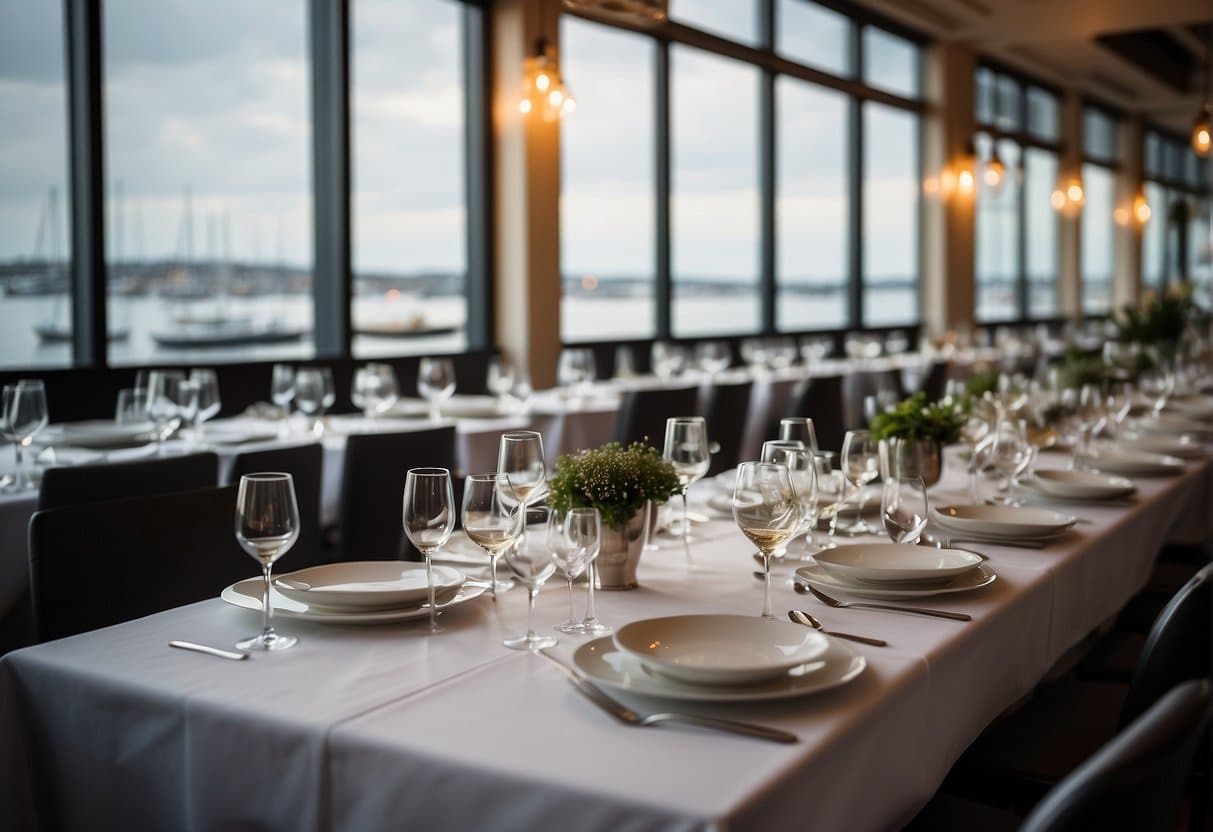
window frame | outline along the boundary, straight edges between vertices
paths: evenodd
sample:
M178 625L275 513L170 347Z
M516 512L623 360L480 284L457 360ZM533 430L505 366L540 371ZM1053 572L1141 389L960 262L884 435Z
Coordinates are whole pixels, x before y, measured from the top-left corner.
M1162 237L1163 245L1158 254L1163 260L1160 289L1170 284L1172 278L1166 267L1169 241L1170 207L1177 198L1192 200L1207 200L1213 188L1210 178L1213 159L1195 157L1187 137L1148 123L1142 133L1143 158L1142 190L1148 183L1163 188L1165 205L1151 205L1152 213L1150 222L1161 221L1168 225ZM1181 242L1181 249L1178 253L1182 278L1193 279L1193 266L1189 259L1188 247ZM1152 139L1157 144L1159 167L1152 167L1146 151ZM1196 169L1199 179L1195 183L1185 175L1189 157L1196 158ZM1169 153L1177 154L1178 165L1174 176L1166 168L1165 161ZM1142 286L1145 287L1146 264L1142 262ZM1180 232L1180 239L1186 241L1187 229Z

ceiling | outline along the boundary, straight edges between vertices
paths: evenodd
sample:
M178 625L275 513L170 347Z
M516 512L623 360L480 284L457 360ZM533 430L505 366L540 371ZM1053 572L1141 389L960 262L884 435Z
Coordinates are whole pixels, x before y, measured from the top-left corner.
M1201 90L1209 63L1210 24L1213 19L1213 0L861 0L861 4L939 39L970 44L980 53L1062 88L1076 88L1104 102L1186 135L1202 102Z

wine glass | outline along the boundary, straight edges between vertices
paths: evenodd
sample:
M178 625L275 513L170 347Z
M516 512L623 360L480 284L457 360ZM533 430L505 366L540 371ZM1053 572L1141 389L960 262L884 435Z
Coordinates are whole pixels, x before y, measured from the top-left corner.
M115 422L119 424L140 424L148 421L147 406L147 397L146 390L135 388L127 388L119 391L115 410Z
M451 397L457 387L452 360L443 358L422 358L419 364L417 383L418 391L430 404L429 418L435 422L441 420L441 402Z
M442 628L438 626L432 570L432 556L449 540L455 525L455 508L450 473L446 468L414 468L407 472L403 500L403 527L409 540L425 557L429 608L429 628L431 633L441 632Z
M323 385L323 389L320 413L321 417L335 404L336 398L336 391L331 369L327 367L319 368Z
M525 510L532 498L540 491L546 480L546 469L541 434L536 431L510 431L502 434L499 444L497 471L506 478L507 485Z
M681 494L683 511L682 522L682 535L687 564L691 567L690 540L687 501L687 493L690 486L706 474L710 466L710 455L706 423L704 417L675 417L667 419L663 453L663 458L671 463L682 487Z
M204 368L196 368L190 371L190 380L198 384L199 388L198 397L198 409L196 419L197 424L201 425L218 415L221 409L221 401L216 370Z
M706 375L713 376L729 367L732 361L731 349L728 343L724 341L712 340L699 343L695 349L695 358L698 368Z
M968 487L970 503L974 505L978 503L978 446L990 432L990 423L974 407L961 426L960 435L969 452L969 463L968 467L969 483Z
M557 570L547 544L546 533L553 510L545 506L534 506L524 513L524 523L531 533L519 538L515 545L506 549L504 555L506 563L518 579L528 589L528 624L526 635L504 639L504 645L509 648L536 650L554 646L557 642L554 637L537 635L534 629L535 599L540 589Z
M819 451L813 419L804 417L788 417L780 419L779 440L794 440L802 442L807 450L814 454Z
M863 488L879 476L879 467L878 446L868 430L852 430L845 434L842 450L841 468L847 478L857 488L858 518L851 531L858 533L878 533L877 529L864 518L864 511L866 507L866 495Z
M817 482L815 456L799 442L800 447L789 447L776 443L766 443L772 446L769 450L764 446L763 452L764 460L787 466L796 495L800 501L801 524L792 537L802 534L809 534L815 529L817 521Z
M181 434L189 447L197 438L196 422L199 409L199 399L201 388L199 383L188 378L184 378L179 382L178 391L178 411L182 428Z
M1164 369L1156 367L1145 371L1141 375L1138 382L1141 392L1148 398L1152 400L1152 412L1156 416L1162 412L1173 391L1174 377Z
M391 409L399 398L399 386L395 372L390 365L372 363L356 369L351 397L352 404L361 409L369 421Z
M830 456L820 453L813 456L816 472L816 499L814 509L814 516L818 522L823 520L827 522L827 533L823 540L814 523L809 542L811 552L837 547L835 539L839 510L847 503L847 480L841 471L832 468Z
M1114 381L1109 384L1106 401L1107 427L1108 432L1114 437L1120 435L1124 422L1132 408L1132 388L1128 382L1120 381Z
M23 451L29 447L33 440L48 424L48 409L43 381L38 380L19 380L14 387L9 404L6 408L7 429L17 446L18 488L33 487L33 479L23 469Z
M566 397L576 404L588 394L589 387L596 377L596 368L593 351L587 348L569 348L562 349L558 359L557 372L557 382L564 391Z
M512 581L498 581L497 562L500 555L514 545L522 530L525 509L510 491L505 476L497 473L470 475L465 482L462 511L463 528L468 537L488 554L490 559L490 580L489 587L493 600L497 601L497 592L512 589Z
M273 564L294 545L299 536L300 522L292 475L285 473L259 473L242 476L238 489L235 519L235 536L243 550L261 564L264 580L263 603L263 630L261 634L241 640L235 645L241 650L277 650L289 648L297 643L297 637L276 633L273 624L272 582L271 574Z
M1082 433L1081 445L1084 453L1090 454L1092 441L1094 437L1106 420L1106 404L1100 387L1095 384L1084 384L1079 391L1076 413L1080 422Z
M764 597L762 617L773 620L771 589L770 562L777 552L783 549L797 529L801 517L800 502L793 487L788 467L780 464L757 462L744 462L738 468L737 480L732 499L733 517L743 533L760 551L764 566Z
M616 348L614 356L614 378L619 379L628 379L635 376L635 361L633 352L631 348L625 345L621 345Z
M282 409L282 422L280 428L280 436L287 436L289 427L290 405L295 395L295 371L292 366L285 364L275 364L272 369L271 390L271 400Z
M155 425L159 453L163 455L165 448L165 442L180 424L181 414L181 386L185 379L184 372L177 370L154 370L149 373L147 395L147 413Z
M10 424L10 415L12 408L12 403L16 394L16 385L4 385L0 390L0 436L14 443L15 467L13 474L0 477L0 486L5 494L20 490L23 486L21 479L22 467L22 451Z
M601 517L597 509L576 508L569 511L565 517L563 525L565 537L576 546L584 551L587 565L589 571L587 591L587 612L581 623L581 632L591 635L600 636L612 633L613 628L600 622L596 615L595 596L597 579L596 560L600 552L601 542Z
M1019 423L1009 419L1001 419L994 428L989 439L989 461L1005 479L999 490L1006 490L1007 496L1001 501L1008 505L1014 505L1017 499L1014 477L1023 467L1028 457L1030 446Z
M575 508L566 512L554 511L550 514L547 532L547 542L551 559L554 566L566 578L569 598L569 619L562 624L555 626L556 631L572 634L580 634L585 632L583 623L576 618L575 605L574 582L585 570L588 565L588 551L566 532L569 516L575 512L598 512L594 509Z
M893 542L913 544L917 542L927 523L927 500L926 487L920 476L891 476L882 482L881 514L884 528Z
M294 401L296 408L306 417L308 430L314 433L319 422L319 416L322 410L325 393L325 381L319 367L303 367L297 371L295 379L295 390Z
M513 367L504 357L494 356L489 359L487 372L486 385L488 390L496 396L498 408L503 410L508 400L508 397L515 383L515 372Z

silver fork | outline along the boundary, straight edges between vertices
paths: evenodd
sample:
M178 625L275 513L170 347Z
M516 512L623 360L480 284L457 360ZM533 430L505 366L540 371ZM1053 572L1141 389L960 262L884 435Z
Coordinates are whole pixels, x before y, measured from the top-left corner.
M971 616L967 614L933 609L862 602L846 602L832 597L811 585L807 585L809 592L820 601L830 607L843 609L852 608L891 611L908 613L960 621L971 621Z
M629 726L646 727L666 722L678 723L786 744L798 742L798 737L791 733L765 726L725 719L688 714L663 712L644 715L636 712L610 697L597 687L583 678L554 657L543 650L535 651L558 667L582 695L617 720Z

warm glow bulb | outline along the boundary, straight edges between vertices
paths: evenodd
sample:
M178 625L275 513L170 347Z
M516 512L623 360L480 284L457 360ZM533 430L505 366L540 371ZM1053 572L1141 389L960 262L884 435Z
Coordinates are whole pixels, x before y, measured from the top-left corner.
M957 192L963 195L968 195L972 193L975 185L973 172L969 169L965 168L959 171L957 178Z
M549 89L551 82L550 76L542 72L537 75L535 79L535 86L540 92L544 92Z
M1004 178L1005 170L1002 164L998 162L991 162L985 166L983 173L983 182L986 187L992 189L996 189L1000 187Z
M522 98L519 102L519 110L523 115L530 113L532 109L532 102L527 98Z
M1191 139L1192 148L1198 155L1205 157L1209 155L1213 139L1213 126L1209 107L1207 103L1194 123Z
M940 180L935 177L926 177L923 182L923 193L928 197L934 197L938 195L940 191Z
M1066 193L1066 198L1072 203L1076 205L1082 204L1084 197L1084 191L1080 182L1072 182L1067 186Z
M1128 225L1130 221L1130 210L1124 207L1120 207L1113 211L1113 220L1116 225L1123 227Z
M1057 211L1062 211L1066 205L1066 195L1061 189L1055 189L1050 196L1050 204L1053 209Z
M552 89L548 96L548 100L552 107L559 107L562 105L564 98L563 92L559 89Z
M571 96L567 96L564 100L562 107L563 111L567 114L573 113L576 109L576 100Z
M1133 209L1133 215L1139 225L1145 225L1150 219L1152 215L1152 210L1144 194L1139 193L1134 200Z

